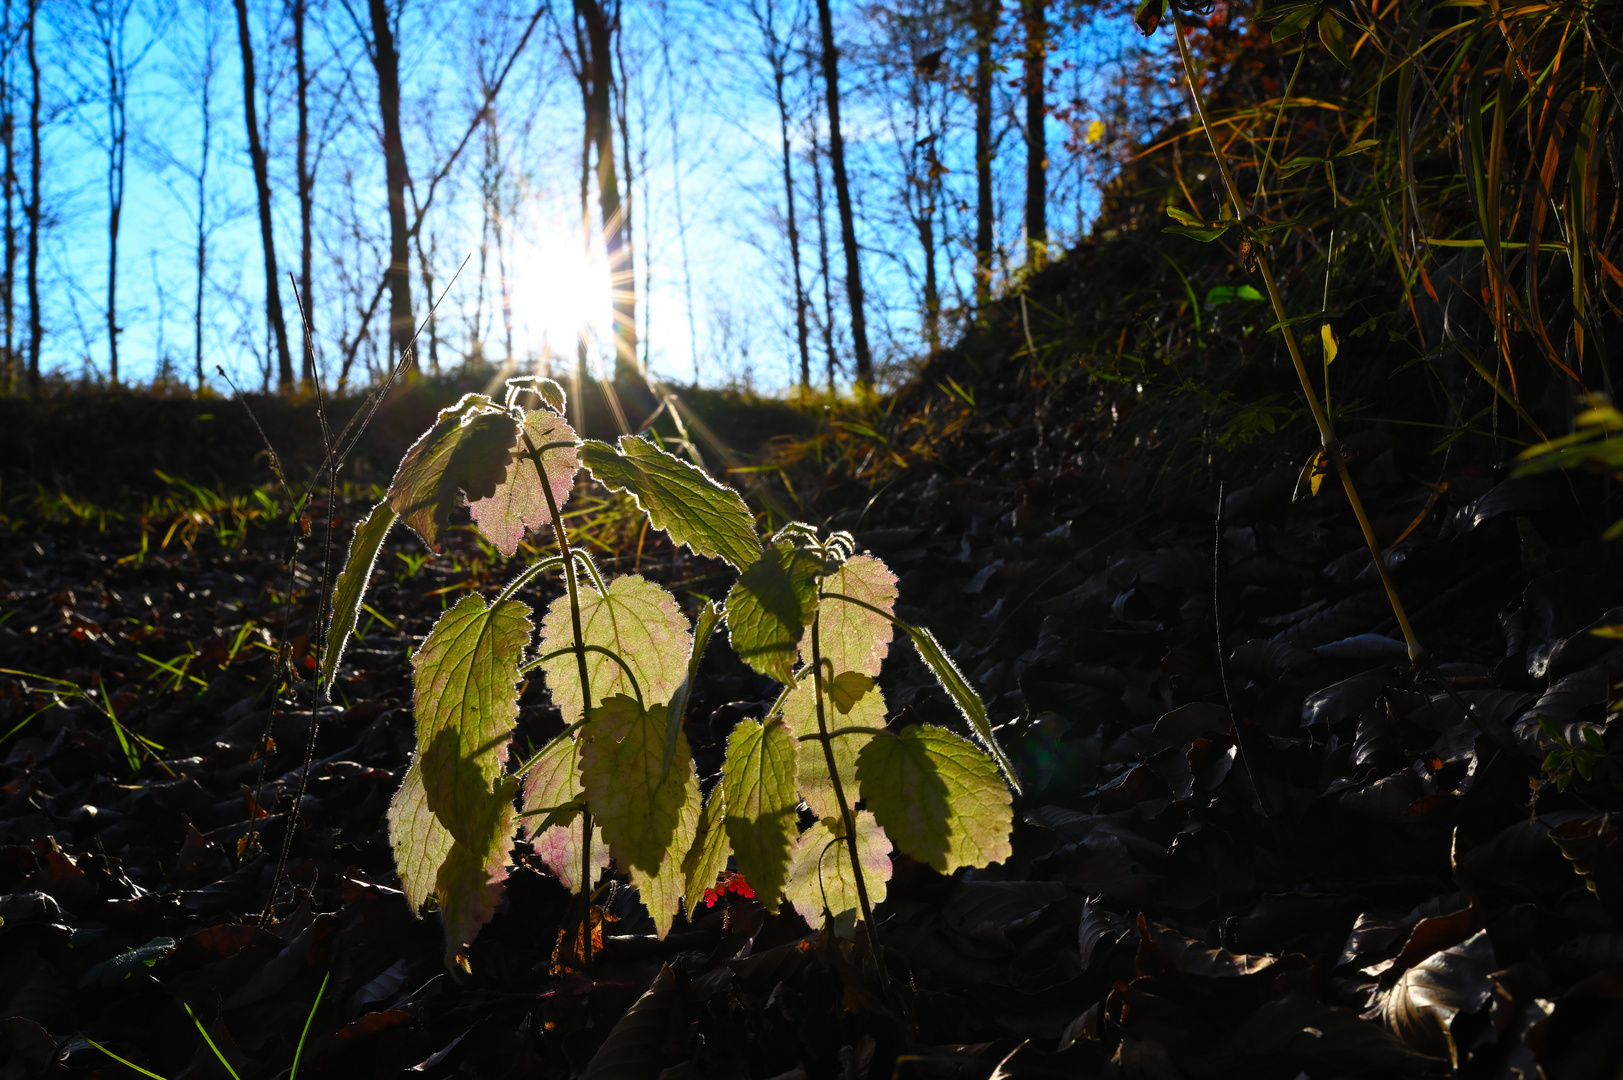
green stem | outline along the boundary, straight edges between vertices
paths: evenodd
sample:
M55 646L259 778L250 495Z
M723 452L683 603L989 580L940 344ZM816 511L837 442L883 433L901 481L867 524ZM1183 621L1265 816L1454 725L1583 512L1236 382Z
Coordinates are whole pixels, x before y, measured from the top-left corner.
M593 644L578 645L567 645L543 655L519 667L519 673L523 674L539 666L548 660L567 653L576 652L578 648L591 652L599 653L613 660L620 668L632 685L633 691L639 705L645 708L643 696L638 682L632 670L624 659L606 647Z
M1324 456L1333 463L1372 556L1373 564L1385 590L1406 643L1411 660L1418 659L1424 651L1411 626L1407 614L1383 560L1380 546L1340 450L1331 421L1320 405L1306 369L1300 348L1265 252L1260 250L1256 254L1257 268L1265 283L1278 322L1309 407L1320 434ZM1204 104L1194 79L1194 67L1177 7L1169 4L1174 33L1186 79L1200 123L1207 135L1236 215L1243 220L1246 215L1238 186L1216 136L1208 120Z
M496 604L498 605L510 599L523 587L536 577L547 570L560 566L563 560L561 556L554 556L539 561L527 568L511 581L497 597Z
M566 585L570 606L578 675L581 689L583 713L589 711L591 704L590 684L580 609L577 571L560 512L550 481L541 463L541 454L547 449L576 446L573 441L548 443L538 450L532 443L527 432L521 428L521 433L545 497L564 568ZM591 855L593 822L589 808L582 810L582 874L581 889L584 905L581 922L581 952L585 968L590 971L592 959L592 944L590 923Z
M833 790L841 815L854 879L868 939L888 998L892 991L867 891L859 853L855 818L846 797L834 754L825 715L820 638L820 614L814 615L811 627L812 662L816 716L821 743Z
M837 738L852 735L873 735L879 733L884 729L871 727L842 727L823 733L801 735L796 737L798 741L815 741L825 743Z

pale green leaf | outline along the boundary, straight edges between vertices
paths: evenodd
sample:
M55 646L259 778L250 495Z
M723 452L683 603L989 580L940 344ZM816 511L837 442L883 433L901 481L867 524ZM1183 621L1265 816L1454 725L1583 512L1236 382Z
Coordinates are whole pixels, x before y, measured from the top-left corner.
M458 953L473 941L480 928L492 918L501 899L503 883L508 874L516 817L512 802L514 792L510 781L504 781L486 803L486 815L481 818L470 842L456 841L436 876L436 888L446 940L445 962L451 967Z
M687 795L685 785L693 769L685 736L679 735L675 762L669 774L660 781L667 708L663 703L644 708L628 695L613 695L592 711L581 735L581 776L590 809L601 824L605 838L624 863L652 875L657 873L675 834Z
M785 540L774 542L753 565L745 570L729 591L725 605L730 641L735 652L754 669L783 683L793 683L793 669L797 648L817 606L817 577L823 565L813 554Z
M895 734L888 732L873 737L859 754L856 769L862 799L897 849L948 875L962 866L983 866L1005 860L1011 853L1010 834L1012 827L1011 793L998 774L996 766L974 745L945 729L919 725Z
M919 655L931 669L940 684L951 696L970 726L972 732L985 750L991 754L1016 792L1021 791L1018 777L1011 762L997 742L981 700L949 656L941 647L929 630L921 627L903 625Z
M526 529L535 530L550 523L550 512L535 462L529 455L530 446L538 450L550 443L575 441L576 435L562 417L544 409L525 413L523 425L516 431L504 477L489 497L469 501L470 513L479 531L505 556L512 557ZM561 511L573 488L575 476L579 469L578 451L570 447L554 447L541 453L541 461L555 502Z
M869 728L876 732L885 729L886 706L881 692L867 676L845 672L841 677L825 682L825 724L830 731L842 728ZM799 744L797 781L801 797L817 817L838 817L839 811L822 743L816 740L804 740ZM785 697L782 712L783 720L791 734L798 738L818 734L814 681L810 671L803 671L798 684ZM858 800L855 772L857 753L870 736L851 734L832 738L831 745L848 806ZM833 697L842 680L848 689L860 684L865 684L865 691L851 701L850 708L842 713Z
M466 839L458 840L430 808L420 764L412 762L386 816L397 869L410 908L415 916L431 894L438 897L446 940L445 958L447 967L493 915L501 898L516 820L512 805L513 790L509 781L503 780L461 825Z
M584 830L582 819L577 814L569 822L542 829L548 811L579 799L583 794L578 768L579 741L567 734L554 739L531 766L524 780L521 825L521 836L528 836L537 856L570 892L579 892ZM609 849L598 824L594 819L591 857L599 872L610 863Z
M669 703L685 679L692 644L688 622L673 596L661 586L631 574L614 579L602 595L583 579L578 590L584 643L614 651L632 671L643 701L649 705ZM553 701L568 723L580 720L584 712L576 657L572 651L555 656L541 664ZM586 664L594 706L616 693L637 697L626 671L610 657L598 652L587 652ZM569 598L566 594L553 601L542 621L540 651L543 656L574 644Z
M356 528L345 565L338 578L333 591L332 612L321 668L321 682L330 698L332 680L358 616L358 612L382 543L398 517L386 501L374 507Z
M441 616L412 660L418 749L415 758L422 771L429 807L460 841L471 842L466 829L477 828L493 784L503 774L517 712L518 665L532 633L528 606L516 601L503 601L490 608L478 594L470 594Z
M582 446L582 461L601 484L612 490L629 492L646 512L652 525L667 532L674 543L687 545L701 555L722 558L742 570L758 559L761 548L753 517L739 493L645 439L623 435L616 447L590 439Z
M567 395L561 384L549 377L532 375L512 377L505 381L508 391L507 403L512 406L518 393L527 391L535 393L540 399L543 405L561 416L566 414Z
M826 914L832 916L834 932L846 938L854 937L855 923L860 914L860 903L843 826L839 817L818 820L799 837L792 854L786 896L797 912L813 927L820 926ZM870 812L855 811L859 863L870 906L877 906L885 897L892 870L890 842Z
M656 874L649 874L634 865L629 868L631 880L655 924L657 937L662 939L667 935L678 912L686 889L685 859L693 847L701 816L701 796L697 773L690 759L686 759L671 770L668 783L679 782L684 795L676 828Z
M725 796L725 827L740 870L768 911L776 911L784 887L790 849L797 832L796 743L780 719L770 717L764 725L752 719L740 719L730 735L721 783Z
M825 693L839 715L848 715L856 705L875 689L875 682L871 676L853 671L844 671L832 678L823 680Z
M472 502L492 496L505 477L511 458L518 424L510 413L495 409L485 395L468 394L453 406L441 411L434 426L407 450L387 493L389 503L433 553L439 553L452 511L461 503L460 491Z
M415 761L408 767L402 784L393 797L386 816L397 870L408 903L415 916L434 891L437 874L455 842L450 833L429 810L420 765Z
M705 892L714 887L720 874L725 870L732 851L724 821L725 815L725 794L723 785L717 784L713 789L700 816L696 835L681 865L685 881L684 899L690 919L701 903Z
M662 778L670 770L674 761L678 737L681 731L687 704L698 676L700 663L715 629L723 617L721 605L710 601L701 608L693 630L692 641L684 680L670 699L661 771Z
M821 655L834 672L855 672L877 678L895 632L893 623L884 616L855 604L835 599L819 607L819 642ZM847 559L837 570L823 578L821 592L849 596L891 615L898 595L897 578L880 559L866 554ZM810 663L810 642L801 641L801 663Z

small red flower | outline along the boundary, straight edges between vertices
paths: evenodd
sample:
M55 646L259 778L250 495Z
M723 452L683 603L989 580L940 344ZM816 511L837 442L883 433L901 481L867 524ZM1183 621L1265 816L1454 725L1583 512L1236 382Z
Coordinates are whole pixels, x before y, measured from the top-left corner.
M753 898L755 893L742 874L724 871L719 876L715 886L706 890L704 896L704 902L707 907L713 906L729 892L748 898Z

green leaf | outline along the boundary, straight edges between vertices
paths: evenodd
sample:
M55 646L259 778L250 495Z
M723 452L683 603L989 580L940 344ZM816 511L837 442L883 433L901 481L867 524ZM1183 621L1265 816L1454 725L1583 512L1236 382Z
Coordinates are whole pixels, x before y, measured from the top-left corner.
M1135 23L1145 37L1153 35L1165 13L1167 0L1139 0L1134 17Z
M870 728L877 732L885 729L886 708L882 693L867 676L847 672L831 681L825 680L825 721L830 731L840 728ZM816 816L837 818L840 814L821 741L807 740L799 744L797 781L801 797ZM804 671L797 686L786 695L781 716L790 733L796 737L817 735L816 698L812 673ZM838 771L848 804L854 804L857 798L855 765L859 751L870 736L852 734L834 738L831 742ZM841 711L836 700L843 679L847 691L852 690L852 680L861 680L868 688L852 700L848 708Z
M662 782L660 776L666 725L666 705L643 707L631 697L619 694L608 697L602 705L593 709L581 735L581 777L589 805L611 847L625 863L650 875L656 874L669 848L687 798L685 781L693 771L686 739L679 734L675 765Z
M1162 233L1185 235L1204 243L1209 243L1218 239L1226 233L1230 227L1228 224L1214 227L1167 226L1163 228Z
M662 940L668 934L686 891L685 859L693 847L701 816L701 794L696 771L690 759L686 760L670 773L672 783L680 777L684 799L678 816L676 828L656 874L650 874L635 866L629 868L631 880L655 924L657 937Z
M1333 58L1345 68L1351 69L1352 61L1339 20L1332 10L1326 8L1318 20L1318 30L1321 41Z
M1239 300L1257 302L1266 300L1265 296L1253 286L1246 284L1236 286L1216 286L1209 290L1205 299L1206 306L1213 307Z
M1200 227L1205 225L1204 220L1174 204L1166 207L1167 214L1182 225Z
M439 554L452 511L460 504L459 490L472 502L494 495L507 473L518 424L510 413L493 409L490 399L480 394L467 394L456 404L440 412L435 425L408 449L389 488L387 499L407 525L416 532L431 552Z
M836 601L821 605L819 615L819 642L821 655L834 672L855 672L877 678L895 632L893 623L884 616L854 604ZM898 592L896 576L876 557L865 555L848 559L822 580L821 591L846 595L893 615ZM810 641L802 641L801 664L810 663Z
M730 734L721 784L725 795L725 826L738 866L768 911L776 912L785 882L789 851L797 829L796 744L781 719L769 718L765 725L751 719L740 720Z
M469 830L472 840L455 842L435 878L435 892L439 899L440 915L446 938L445 964L450 968L464 947L472 943L480 928L492 918L502 897L503 883L507 876L517 819L513 804L514 789L511 782L504 780L484 805L485 815Z
M736 581L726 598L726 617L732 649L755 670L786 684L793 682L793 662L805 628L817 608L817 575L822 569L821 560L786 539L774 542Z
M490 608L478 594L469 594L441 617L411 661L414 669L414 708L418 745L414 762L421 768L429 807L458 840L469 843L481 824L493 783L502 776L517 712L518 665L532 633L528 607L517 601L503 601Z
M621 436L618 448L590 439L583 444L581 458L597 480L611 490L630 492L648 515L652 525L667 532L675 544L686 544L701 555L723 558L742 571L758 558L761 548L752 514L738 493L697 468L641 438Z
M841 819L837 817L818 820L800 836L792 853L786 896L797 912L813 927L819 926L826 915L832 917L834 933L849 939L854 937L860 902ZM890 842L870 812L855 811L858 856L870 905L877 905L884 900L892 870Z
M669 703L685 679L692 642L687 621L673 596L661 586L633 574L614 579L602 595L583 579L578 590L584 644L602 647L616 653L631 671L645 705ZM569 724L582 718L584 710L576 658L571 650L544 661L541 666L553 701ZM625 670L610 657L598 652L587 652L586 663L594 707L614 694L637 696ZM575 643L568 594L553 600L542 621L539 651L544 656Z
M1012 828L1011 796L992 762L972 744L943 728L915 725L897 734L888 732L875 736L859 753L856 770L862 798L894 845L900 850L948 875L963 866L983 866L1002 861L1011 855L1010 833Z
M563 806L582 799L583 791L578 771L579 740L565 733L548 745L526 774L523 785L521 835L529 838L537 856L568 891L579 892L581 885L583 822L577 813L568 822L544 827L547 809ZM593 820L592 855L598 871L606 868L610 861L609 848L602 835L600 824Z
M919 655L932 670L939 682L954 700L981 745L995 760L1009 783L1017 793L1022 789L1012 763L995 739L982 701L928 629L904 625Z
M1271 41L1277 43L1283 39L1305 31L1317 10L1317 4L1307 3L1282 8L1280 22L1271 30Z
M843 716L851 713L858 702L875 689L874 679L868 675L852 671L845 671L825 681L824 688L826 695L838 714Z
M684 899L690 918L702 901L705 892L714 886L720 874L726 869L729 856L732 852L725 823L725 794L723 785L718 784L713 789L699 819L696 835L682 864L685 886Z
M662 779L672 767L687 704L696 681L701 660L716 627L724 616L720 604L709 602L701 608L693 632L693 639L684 680L670 700L661 772Z
M575 431L559 416L545 409L525 413L522 426L516 429L504 478L489 497L469 501L469 509L477 528L504 556L511 557L527 529L538 530L550 521L550 511L534 461L529 456L528 447L540 448L550 443L576 441ZM555 447L541 453L541 462L555 502L561 510L571 493L579 467L578 452L575 448Z
M1280 166L1281 176L1287 177L1316 165L1323 165L1327 159L1321 157L1307 156L1296 156Z
M396 865L411 910L415 916L430 894L437 895L446 939L445 962L450 968L463 948L494 915L507 873L512 838L517 821L512 805L513 786L505 779L487 794L474 815L461 819L459 830L465 838L457 839L431 808L420 762L413 761L403 783L391 802L387 818Z
M333 592L332 611L321 669L321 682L329 698L332 679L357 620L358 612L382 543L399 516L385 501L376 505L356 528L345 565L338 578Z
M508 388L507 403L510 407L514 402L518 393L528 391L536 394L544 406L561 416L566 414L567 396L561 384L548 377L531 375L508 378L504 383Z

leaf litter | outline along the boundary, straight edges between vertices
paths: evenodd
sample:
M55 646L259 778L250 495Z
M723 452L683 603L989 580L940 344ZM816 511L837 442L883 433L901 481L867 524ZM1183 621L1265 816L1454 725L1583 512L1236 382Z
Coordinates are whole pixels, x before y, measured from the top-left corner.
M383 811L407 774L414 727L407 662L473 569L480 546L467 528L434 522L447 555L402 573L403 532L383 539L366 612L319 710L281 709L264 740L283 594L275 537L121 562L118 526L91 547L66 530L6 533L0 665L94 688L72 697L26 675L0 681L4 808L0 813L5 1039L29 1076L109 1069L88 1038L166 1077L215 1067L185 1004L242 1074L288 1068L324 978L300 1074L628 1075L1189 1076L1525 1075L1575 1060L1623 1002L1623 853L1594 760L1620 658L1615 641L1588 632L1616 623L1615 557L1597 544L1563 477L1453 477L1394 572L1433 654L1421 670L1375 646L1392 633L1346 510L1333 491L1292 501L1292 465L1228 495L1218 591L1237 723L1230 717L1212 641L1211 507L1169 500L1142 515L1143 474L1122 462L1040 453L1018 438L989 453L972 431L953 447L867 516L835 517L900 575L847 584L905 621L934 627L943 653L978 691L1022 781L1009 848L993 867L947 875L887 850L923 786L970 783L940 764L857 814L892 994L857 937L814 935L807 921L856 918L837 819L795 834L795 782L815 748L769 717L771 684L721 649L705 654L669 782L682 797L640 826L708 836L683 866L638 867L595 896L593 970L584 971L565 936L579 883L581 820L524 819L529 835L500 866L458 867L446 832L432 871L506 885L469 901L498 907L450 975L442 959L456 902L417 921L394 875ZM878 768L914 760L897 749L976 734L917 652L892 649L876 615L873 650L842 658L825 707L890 732L867 744ZM730 739L758 739L782 826L732 852L718 750ZM1391 447L1367 447L1354 465L1373 512L1408 523L1426 488L1392 468ZM684 584L720 564L654 543L639 572L676 595L662 634L686 635ZM515 755L550 745L566 722L534 676L517 690ZM554 808L578 794L568 768L531 771L525 810ZM273 924L254 926L288 822L300 825ZM795 845L787 881L750 878L750 844ZM658 778L664 725L645 722L630 764ZM802 645L774 633L763 611L760 664L784 667ZM315 720L316 756L305 800L293 807L299 754ZM294 613L286 656L313 676L308 630ZM335 507L342 546L370 507ZM675 662L644 681L668 696L686 672ZM805 870L814 857L835 870L813 887ZM971 838L941 837L943 866ZM544 611L557 593L537 586L525 602ZM480 777L494 808L501 774ZM805 603L786 572L784 603Z

